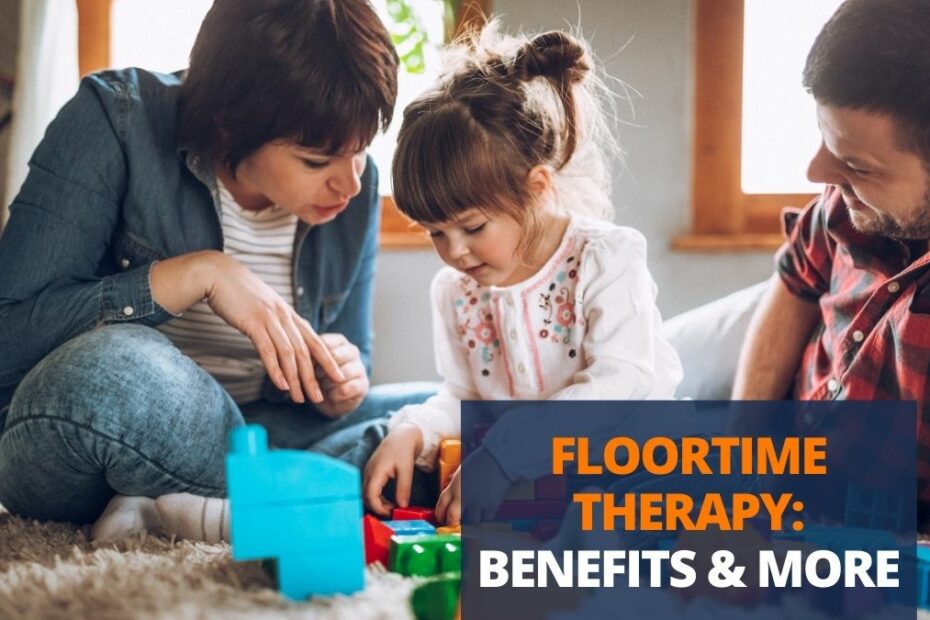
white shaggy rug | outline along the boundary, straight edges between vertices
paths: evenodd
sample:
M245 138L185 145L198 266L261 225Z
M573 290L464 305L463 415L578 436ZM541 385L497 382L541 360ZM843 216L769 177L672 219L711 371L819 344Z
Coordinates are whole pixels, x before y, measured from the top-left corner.
M186 618L352 619L413 619L407 600L417 581L384 571L380 566L367 570L365 591L350 597L340 596L297 603L281 598L257 562L237 563L231 559L229 545L181 542L144 534L118 545L98 545L88 540L88 530L70 524L29 521L11 515L0 508L0 618L100 619L117 618Z

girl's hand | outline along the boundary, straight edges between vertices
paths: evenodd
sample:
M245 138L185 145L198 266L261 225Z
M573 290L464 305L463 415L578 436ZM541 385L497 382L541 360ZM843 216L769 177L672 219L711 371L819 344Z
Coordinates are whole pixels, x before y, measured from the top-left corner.
M319 367L316 372L324 397L323 401L316 404L316 408L325 415L332 418L340 417L356 409L368 393L369 381L358 347L354 345L342 334L328 333L320 336L337 363L345 379L340 382L327 377Z
M450 503L453 499L458 512L456 518L464 521L471 525L496 521L500 506L512 486L512 482L495 458L483 447L479 447L467 457L455 475L457 489L452 492L456 494L449 498ZM480 484L480 489L470 493L468 504L463 509L461 486L462 468L467 464L472 485ZM440 507L437 503L436 514L440 518ZM450 522L452 509L450 507ZM439 502L443 502L442 495ZM450 482L449 488L454 485Z
M461 525L461 467L459 467L452 476L450 482L440 495L434 511L437 521L449 525Z
M365 467L363 475L363 487L365 504L373 512L383 517L389 517L395 505L383 497L383 489L389 480L395 480L395 498L397 506L406 507L409 503L413 473L416 457L422 449L422 433L418 427L410 423L401 423L391 431L378 447Z

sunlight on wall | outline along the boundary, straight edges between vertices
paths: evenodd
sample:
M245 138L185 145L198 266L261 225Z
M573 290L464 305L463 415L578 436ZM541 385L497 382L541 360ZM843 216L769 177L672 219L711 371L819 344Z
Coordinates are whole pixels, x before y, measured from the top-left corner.
M802 71L807 54L820 29L843 0L745 0L744 60L743 77L742 190L746 193L795 193L818 192L820 186L811 184L805 178L806 166L820 143L813 98L801 87Z

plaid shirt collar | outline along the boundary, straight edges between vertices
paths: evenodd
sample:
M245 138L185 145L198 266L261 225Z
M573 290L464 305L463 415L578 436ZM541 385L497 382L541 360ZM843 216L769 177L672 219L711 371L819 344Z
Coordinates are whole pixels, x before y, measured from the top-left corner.
M924 423L925 416L930 416L930 300L930 253L925 242L904 241L859 232L851 224L846 204L837 188L831 188L801 212L789 212L784 215L787 241L777 255L778 271L786 287L800 298L820 304L822 322L805 349L795 383L795 397L802 400L912 400L917 402L920 496L923 501L930 501L930 418Z

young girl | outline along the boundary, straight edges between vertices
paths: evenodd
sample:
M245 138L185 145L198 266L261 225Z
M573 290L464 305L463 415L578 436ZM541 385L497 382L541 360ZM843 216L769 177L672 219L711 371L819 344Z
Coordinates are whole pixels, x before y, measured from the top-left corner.
M669 399L681 377L681 365L672 347L659 336L660 316L654 302L657 289L646 267L646 241L636 230L611 224L603 140L606 133L590 56L581 40L557 30L528 39L503 38L490 27L479 40L456 48L452 67L435 87L406 108L393 165L394 197L401 211L426 228L439 255L447 265L433 280L434 347L444 387L426 403L404 407L391 420L389 434L374 453L365 470L364 495L370 510L386 516L393 505L381 495L387 481L396 479L396 502L403 507L408 502L414 464L427 470L435 466L439 441L460 436L460 401L522 399ZM458 471L436 505L437 518L453 524L460 520L460 475ZM483 445L496 461L502 448L486 438Z

